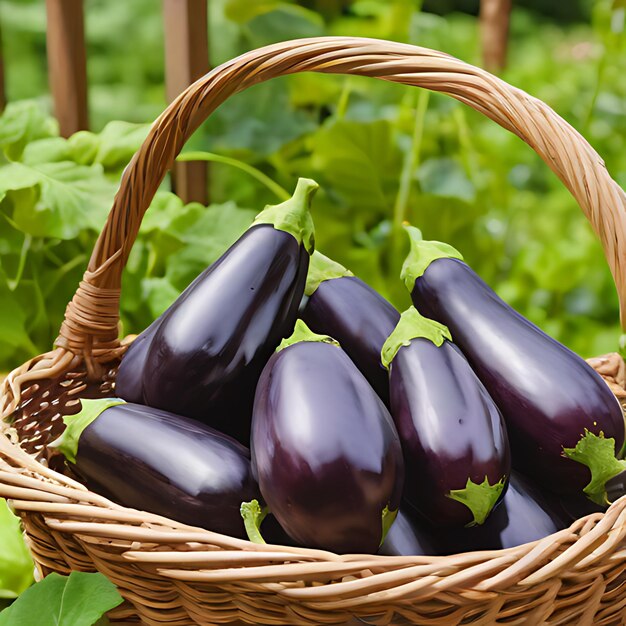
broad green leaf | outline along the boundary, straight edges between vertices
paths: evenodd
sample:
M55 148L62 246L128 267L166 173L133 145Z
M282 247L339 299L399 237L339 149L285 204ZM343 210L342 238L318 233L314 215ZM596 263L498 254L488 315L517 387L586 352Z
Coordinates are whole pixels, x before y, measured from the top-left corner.
M114 121L107 124L99 135L99 145L94 161L101 164L106 171L125 166L143 142L149 132L150 124L135 124L119 121Z
M171 192L159 191L155 196L149 208L145 214L140 228L140 232L145 235L154 231L163 231L168 230L172 222L181 216L182 212L190 210L189 205L183 209L184 203L180 198ZM205 210L203 206L194 203L193 208L199 211Z
M28 143L42 138L53 137L59 133L56 122L46 114L41 106L33 101L19 101L9 103L0 117L0 146L10 159L18 159L21 155L24 148Z
M100 230L112 203L116 186L105 178L101 166L78 166L73 163L64 161L31 165L12 163L0 169L0 193L27 188L36 188L38 193L31 202L22 202L14 204L11 218L20 230L35 237L56 237L62 239L70 239L76 237L81 230L88 229Z
M20 160L27 165L36 165L51 162L66 161L72 159L71 152L68 141L60 137L52 137L34 141L26 145Z
M180 294L182 290L174 287L168 279L164 277L158 277L156 278L145 278L142 282L143 299L147 302L150 310L151 316L155 319L163 313L176 299Z
M437 159L429 159L419 168L418 176L423 192L433 195L460 199L466 202L472 202L475 197L475 191L474 187L460 166L454 159L446 158L439 158Z
M297 109L290 103L287 81L283 78L260 84L235 95L228 102L233 106L221 107L212 115L204 126L205 131L208 135L208 149L214 152L241 150L252 152L258 157L263 157L274 153L287 144L313 130L315 126L311 115ZM207 150L207 144L203 142L199 147ZM254 115L250 115L250 111L254 111ZM192 145L187 149L195 149Z
M75 572L66 577L53 573L25 591L11 606L0 613L0 626L92 626L108 611L121 604L123 600L116 588L105 576L99 573Z
M67 142L70 153L71 159L75 162L82 165L90 165L94 163L100 144L100 136L88 131L79 131L68 138Z
M272 11L258 14L247 23L247 33L254 47L257 47L291 39L323 36L325 32L323 19L316 13L302 6L291 4L281 3Z
M25 347L34 354L36 350L32 343L26 330L26 313L16 300L15 295L9 288L6 276L0 264L0 350L3 345L10 348Z
M391 190L390 181L397 179L400 163L399 150L393 144L391 134L391 125L386 121L381 120L370 123L363 123L352 121L338 121L330 124L316 133L313 139L313 165L320 174L320 179L325 178L335 191L351 204L363 211L374 209L387 212L392 204L388 196Z
M184 245L181 249L170 256L167 261L167 278L177 289L182 290L202 271L221 256L230 245L234 243L249 226L258 212L240 208L231 202L221 205L213 205L207 208L196 205L188 205L183 213L171 222L170 234L177 237Z
M5 500L0 499L0 599L8 599L15 598L32 584L34 565L23 538L19 520L10 510Z

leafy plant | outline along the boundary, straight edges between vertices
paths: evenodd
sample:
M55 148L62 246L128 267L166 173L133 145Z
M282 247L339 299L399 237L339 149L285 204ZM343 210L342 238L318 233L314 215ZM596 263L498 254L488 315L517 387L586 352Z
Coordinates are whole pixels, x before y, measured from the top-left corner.
M53 573L25 591L13 604L0 613L0 626L29 626L35 624L39 626L92 626L97 623L101 626L107 622L100 619L108 611L121 604L123 600L116 588L105 576L99 573L87 573L74 571L67 577Z
M19 520L11 511L4 500L0 498L0 609L2 602L12 600L32 584L34 565L22 537Z

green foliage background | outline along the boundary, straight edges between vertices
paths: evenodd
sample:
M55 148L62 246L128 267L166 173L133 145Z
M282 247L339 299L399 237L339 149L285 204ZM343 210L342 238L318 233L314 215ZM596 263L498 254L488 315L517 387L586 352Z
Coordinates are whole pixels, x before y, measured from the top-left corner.
M541 160L521 141L473 111L447 97L369 79L303 74L262 84L232 98L199 131L185 150L205 150L254 167L289 191L299 175L315 178L323 186L314 207L319 249L342 262L402 308L409 302L396 276L407 245L397 226L405 218L421 228L425 237L446 240L458 248L469 262L507 301L554 336L585 356L615 349L619 333L616 295L599 245L572 198ZM49 348L113 196L121 171L144 136L146 126L164 107L162 16L158 4L145 0L114 7L102 0L86 1L91 120L96 133L80 133L66 141L58 137L49 109L45 56L45 15L40 3L5 0L1 14L10 105L0 121L0 142L4 155L0 171L0 298L0 369L8 369L36 353ZM513 14L509 65L502 78L548 103L588 138L619 182L626 182L624 58L622 52L623 11L606 2L580 3L578 19L591 19L563 26L517 6ZM123 298L124 331L139 332L209 263L240 233L263 204L276 201L275 192L231 163L212 164L211 207L185 206L164 187L155 200L128 265ZM210 1L211 59L215 65L251 48L293 37L340 34L380 37L438 48L473 63L480 63L477 19L472 15L452 12L444 16L422 11L418 0L360 0L352 2Z

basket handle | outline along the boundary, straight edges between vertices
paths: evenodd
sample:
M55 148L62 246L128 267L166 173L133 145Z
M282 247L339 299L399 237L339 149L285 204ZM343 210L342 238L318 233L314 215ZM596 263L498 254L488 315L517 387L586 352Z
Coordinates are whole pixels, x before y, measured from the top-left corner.
M186 89L153 124L146 139L125 170L111 211L93 252L86 273L69 305L56 343L92 363L108 363L121 353L118 334L121 276L144 214L161 182L188 138L209 115L231 95L270 78L306 71L367 76L429 89L447 94L479 111L519 137L532 147L558 176L576 199L600 239L618 291L622 326L626 328L626 196L609 175L601 158L581 135L544 103L483 70L438 51L389 41L348 37L321 37L283 42L246 53L216 68Z

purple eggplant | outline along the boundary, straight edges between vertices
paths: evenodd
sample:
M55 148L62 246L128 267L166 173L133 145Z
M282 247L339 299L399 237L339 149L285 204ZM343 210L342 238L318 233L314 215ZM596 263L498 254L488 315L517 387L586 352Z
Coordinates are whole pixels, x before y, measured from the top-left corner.
M133 340L123 357L117 372L115 386L115 392L118 397L126 401L139 404L143 404L143 373L148 352L150 348L152 340L162 319L162 315Z
M256 390L252 429L252 449L253 469L265 502L284 530L300 545L330 550L339 553L376 553L384 536L383 524L392 521L401 499L403 476L402 452L396 431L387 409L365 378L333 339L313 334L300 319L292 336L283 342L264 369Z
M218 260L206 270L202 278L172 305L156 331L149 348L142 378L144 400L147 405L189 416L244 439L249 425L255 386L265 363L282 338L292 332L305 284L314 235L309 206L318 184L301 178L293 197L282 204L266 208L242 237ZM225 415L226 423L215 421Z
M143 404L143 375L147 356L154 336L162 320L167 314L171 307L170 307L136 337L127 349L121 361L116 375L115 386L115 392L117 397L131 403ZM197 277L182 293L179 298L184 297L186 293L194 288L203 278L208 269Z
M624 470L626 463L615 458L616 451L621 449L625 436L624 419L620 405L604 381L584 360L550 337L504 302L463 260L453 247L437 242L422 241L418 229L407 227L411 240L411 251L403 267L402 274L415 306L425 315L445 325L502 412L508 429L514 467L559 494L583 492L598 504L606 503L605 481Z
M557 508L553 506L549 499L532 484L514 471L510 478L508 489L501 503L497 506L483 525L458 529L439 529L433 532L433 540L439 554L445 555L480 550L499 550L513 547L541 539L567 527L569 523L562 519Z
M402 505L377 554L389 556L417 556L436 555L437 551L433 544L432 532L423 525L409 507Z
M389 405L389 383L387 371L382 365L380 357L383 344L396 325L400 317L398 311L374 290L344 267L316 251L312 256L305 291L308 298L300 316L314 332L329 335L336 339L386 404Z
M241 502L260 497L251 469L249 450L233 439L197 421L145 406L125 403L118 399L82 400L82 412L64 418L67 428L54 444L72 464L73 471L82 478L90 489L122 505L161 515L180 522L236 537L245 538L244 525L240 515Z
M398 324L382 348L382 362L389 370L392 415L401 440L405 464L404 498L431 524L437 526L461 526L484 523L492 509L502 497L510 471L511 461L506 429L499 410L459 349L452 343L450 333L445 326L421 316L413 306L402 314Z

